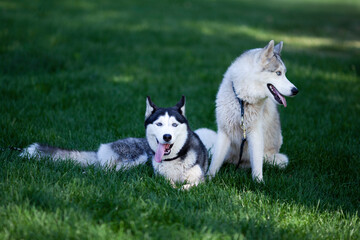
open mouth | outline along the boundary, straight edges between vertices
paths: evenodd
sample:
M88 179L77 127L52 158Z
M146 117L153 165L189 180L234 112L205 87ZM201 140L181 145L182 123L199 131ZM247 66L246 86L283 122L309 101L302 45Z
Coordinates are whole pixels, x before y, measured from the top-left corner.
M277 89L271 84L267 84L267 86L269 90L272 94L273 95L275 100L281 105L284 105L285 108L287 105L285 97L283 97Z
M157 140L158 145L155 154L155 161L159 163L161 163L163 156L169 155L174 144L162 144Z
M171 153L171 149L173 145L174 144L165 144L164 143L165 147L164 155L169 155Z
M158 140L156 139L158 146L159 147L163 149L164 151L163 155L169 155L171 152L171 148L172 148L174 144L160 144Z

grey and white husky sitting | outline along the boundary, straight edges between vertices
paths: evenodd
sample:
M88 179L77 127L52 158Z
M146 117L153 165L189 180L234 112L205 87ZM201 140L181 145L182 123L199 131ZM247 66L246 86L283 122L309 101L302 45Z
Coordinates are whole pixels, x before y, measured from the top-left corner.
M201 140L195 133L191 131L185 116L185 98L183 97L174 107L166 108L160 108L151 102L150 97L147 97L146 102L145 124L146 134L146 138L128 138L109 143L101 144L97 151L87 151L67 150L36 143L33 144L23 150L20 156L30 158L49 157L54 160L62 160L71 159L85 166L96 164L105 167L114 167L118 170L127 168L145 163L148 159L152 157L152 163L155 173L162 175L169 179L172 183L177 182L188 182L183 188L188 188L201 182L204 180L204 175L208 165L208 158L207 151ZM201 134L216 134L212 130L206 129L198 129Z
M208 174L213 177L218 171L225 160L235 164L239 162L240 152L243 135L247 140L244 145L244 153L240 162L245 165L250 164L252 171L252 177L258 181L263 181L263 161L282 167L288 166L288 156L279 152L283 141L281 130L280 117L277 109L277 105L287 106L286 100L284 96L294 96L298 93L298 89L287 79L286 74L287 69L280 56L283 45L283 41L276 45L272 39L265 48L259 48L248 50L238 57L230 66L225 73L217 94L216 103L216 118L218 129L213 157L209 169Z

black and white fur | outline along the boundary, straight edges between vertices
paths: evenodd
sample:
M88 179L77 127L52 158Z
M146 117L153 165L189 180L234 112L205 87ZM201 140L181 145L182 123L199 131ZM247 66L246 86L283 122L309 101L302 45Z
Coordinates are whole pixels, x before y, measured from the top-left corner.
M96 164L105 167L114 167L118 170L136 166L140 164L144 164L153 154L145 138L126 138L111 143L101 144L97 151L89 151L67 150L42 144L35 143L24 149L24 150L19 156L31 158L48 157L54 160L63 160L70 159L79 163L83 166L93 165Z
M152 163L155 173L159 174L164 176L172 182L187 183L182 188L187 189L204 181L205 172L208 166L208 157L206 148L198 136L190 128L187 120L185 116L185 97L183 96L179 102L175 106L168 108L159 108L151 101L150 97L147 97L145 118L146 138L150 147L155 153L152 159ZM157 153L163 144L166 146L163 155L157 156Z
M117 170L124 169L146 163L149 158L153 158L152 163L155 173L162 175L171 180L172 183L178 182L183 183L188 183L182 187L185 189L198 184L204 180L204 175L208 165L208 154L206 149L199 137L191 130L185 117L185 98L183 97L174 107L166 108L160 108L151 102L149 96L146 101L145 125L146 131L146 138L128 138L109 143L101 144L97 151L88 151L68 150L37 143L32 144L23 150L20 156L30 158L50 157L53 161L70 159L81 164L82 166L97 165L104 167L115 167ZM159 164L153 159L159 143L168 143L172 146L168 154L165 153ZM209 129L198 129L198 133L206 138L210 135L216 135L215 132ZM208 148L211 149L212 145L206 142ZM160 122L162 126L158 126Z

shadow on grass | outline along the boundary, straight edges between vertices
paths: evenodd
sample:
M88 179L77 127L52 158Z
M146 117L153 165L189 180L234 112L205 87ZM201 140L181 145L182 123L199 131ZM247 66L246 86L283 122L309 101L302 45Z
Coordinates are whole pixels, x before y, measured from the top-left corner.
M145 93L151 94L159 105L165 105L183 93L193 96L202 95L195 102L210 110L195 119L191 119L198 109L194 104L189 106L189 117L195 126L214 125L213 100L224 72L233 59L246 49L263 46L272 38L306 36L296 45L309 47L326 53L344 51L345 58L330 57L336 64L357 66L354 72L349 66L338 70L354 73L356 83L359 73L356 46L336 46L345 39L358 42L360 17L357 8L350 5L276 2L262 3L258 2L212 1L187 2L179 1L170 4L158 2L120 2L104 1L100 4L90 1L46 1L34 3L2 2L4 10L0 18L5 30L1 33L0 62L1 82L20 85L16 91L4 84L0 90L5 99L26 98L26 91L34 91L36 96L30 96L28 103L48 101L39 107L59 110L48 114L34 110L33 116L43 116L51 121L67 122L69 129L106 129L91 134L97 137L109 134L107 140L114 140L124 128L128 135L134 125L131 119L115 134L119 121L116 111L126 113L135 112L136 119L143 119ZM356 84L343 82L333 83L324 75L312 76L314 69L328 70L330 62L327 58L315 56L308 52L298 52L290 50L284 53L291 63L298 63L302 66L311 64L307 73L298 71L294 82L299 83L302 99L292 101L300 104L295 108L287 109L284 131L285 139L284 148L292 160L288 169L281 171L275 168L265 168L266 185L262 186L252 183L249 172L239 173L227 165L214 182L237 183L232 187L238 191L250 190L262 193L276 201L299 204L322 211L336 211L340 209L349 215L358 213L359 200L358 175L359 170L358 151L351 146L357 138L358 122L357 114L350 114L358 101ZM91 208L91 202L81 210L97 219L110 222L129 218L134 220L144 209L140 208L135 211L135 216L125 210L132 205L124 205L120 215L111 215L111 211L119 202L100 194L103 185L96 182L96 178L90 178L85 181L97 191L91 201L102 200ZM197 230L202 230L195 220L209 223L211 231L221 232L225 224L228 231L232 233L239 223L246 231L263 231L256 217L234 220L222 219L223 224L208 216L209 220L196 218L189 226L197 226ZM29 189L25 197L34 206L52 211L60 206L65 206L68 200L59 200L50 193ZM4 126L9 141L22 141L15 131ZM82 123L72 125L81 114L91 123L84 127ZM143 199L154 199L161 202L155 195L143 195ZM278 231L270 221L268 233ZM75 112L71 120L66 114L68 108ZM159 211L168 215L169 220L181 224L183 221L173 220L171 214ZM325 94L318 92L324 85L329 89ZM333 100L328 96L328 92L335 93ZM99 115L107 115L107 120L100 119ZM162 221L162 217L158 216L151 220ZM187 206L195 205L196 201L189 201ZM68 141L48 137L52 141ZM132 193L134 202L139 193ZM122 96L118 103L114 96ZM14 116L9 116L9 122L13 122ZM95 101L101 109L93 107ZM6 109L11 109L14 105L8 104ZM322 112L321 117L315 117L318 112ZM320 107L313 107L315 101ZM69 177L70 182L77 177ZM86 142L88 137L79 140ZM80 208L76 203L73 208ZM333 137L336 141L331 143Z
M46 160L36 161L18 160L10 162L1 161L2 170L21 167L25 174L21 174L22 171L12 171L11 177L19 180L11 187L17 191L8 191L3 188L11 188L3 184L1 188L9 193L6 197L2 198L0 206L9 206L5 209L11 218L10 222L19 217L17 229L25 229L29 233L36 232L38 237L48 235L54 231L38 223L44 221L53 223L55 217L56 225L63 226L79 221L86 223L88 230L95 226L105 224L115 233L120 232L139 237L146 235L156 239L169 238L184 239L208 236L214 237L231 236L244 236L258 238L276 238L291 236L300 240L303 234L277 225L276 219L262 219L262 211L259 212L243 208L236 199L236 194L228 187L224 190L218 189L218 192L210 191L206 185L202 185L190 191L182 191L174 188L162 177L154 176L150 165L140 166L124 172L108 171L94 167L82 168L69 161L57 162ZM21 213L34 217L32 225L22 219ZM8 205L8 200L14 197L18 200ZM64 236L68 236L70 232L64 232Z
M43 1L36 4L24 2L4 4L5 14L1 17L5 28L2 40L2 53L4 61L0 62L2 74L15 75L64 72L62 71L81 71L85 69L104 71L110 66L119 73L126 71L130 65L146 69L151 73L173 71L182 67L180 63L189 63L185 66L190 74L205 64L209 71L213 67L206 64L226 67L235 56L247 49L262 46L272 38L278 38L282 36L309 36L303 42L303 46L317 45L315 37L324 37L325 44L331 51L328 41L334 41L333 50L345 39L358 39L360 32L358 28L360 15L356 8L350 5L304 3L300 2L252 2L216 1L210 2L200 1L195 3L179 2L168 4L159 2L133 3L106 1L99 3L84 1L73 2L67 1L58 2ZM322 46L321 39L317 46ZM214 62L220 56L220 60Z

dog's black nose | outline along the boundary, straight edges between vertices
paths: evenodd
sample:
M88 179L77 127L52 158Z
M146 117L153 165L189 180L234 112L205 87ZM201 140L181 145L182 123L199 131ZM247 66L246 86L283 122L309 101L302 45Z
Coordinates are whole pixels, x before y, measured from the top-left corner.
M297 88L295 87L294 86L291 90L293 97L295 95L299 92Z
M173 137L169 134L164 134L163 137L164 141L169 142L172 138Z

